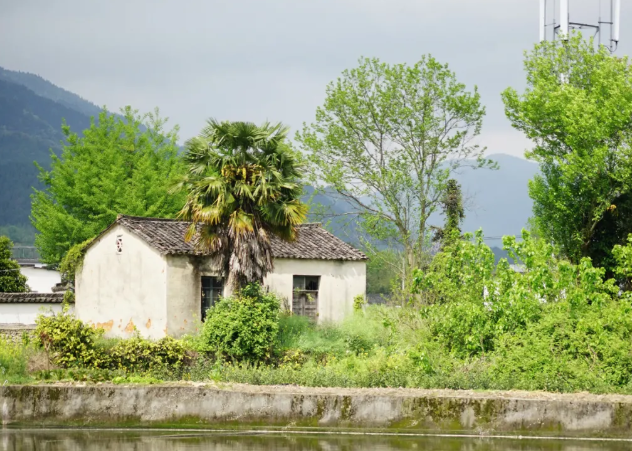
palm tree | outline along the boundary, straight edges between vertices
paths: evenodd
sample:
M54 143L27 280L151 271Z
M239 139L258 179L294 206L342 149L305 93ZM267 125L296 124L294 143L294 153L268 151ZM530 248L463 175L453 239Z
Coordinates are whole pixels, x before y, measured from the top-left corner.
M211 256L213 263L232 289L237 290L250 282L260 282L273 268L270 239L272 235L291 242L296 236L296 226L306 220L307 206L299 200L302 191L300 165L285 140L289 129L281 124L274 125L266 123L260 126L245 122L220 122L210 119L200 135L187 142L185 158L188 165L188 174L178 187L187 191L187 201L179 216L192 222L185 238L188 242L194 239L198 248Z

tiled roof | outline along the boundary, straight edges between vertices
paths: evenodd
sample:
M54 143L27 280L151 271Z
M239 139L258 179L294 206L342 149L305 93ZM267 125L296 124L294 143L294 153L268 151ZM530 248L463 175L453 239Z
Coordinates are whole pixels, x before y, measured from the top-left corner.
M298 226L297 239L293 242L286 242L273 236L271 240L273 258L313 259L322 260L366 260L365 254L326 231L320 224L303 224ZM200 254L192 242L185 242L184 236L190 224L189 222L168 219L152 218L145 218L120 215L116 222L129 230L144 240L162 254L187 254L191 255Z
M59 304L63 302L64 293L33 293L27 292L25 293L0 293L0 304L13 303L36 303Z

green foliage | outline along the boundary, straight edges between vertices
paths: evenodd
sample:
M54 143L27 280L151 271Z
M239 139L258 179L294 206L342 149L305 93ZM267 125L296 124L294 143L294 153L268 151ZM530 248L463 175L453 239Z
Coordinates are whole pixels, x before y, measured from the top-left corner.
M2 382L7 381L10 383L18 383L26 381L29 377L27 369L28 359L28 347L19 342L15 342L6 337L0 335L0 379Z
M445 218L445 223L443 228L434 227L435 231L434 241L440 241L443 247L447 246L456 239L460 239L461 230L460 226L465 216L461 188L458 182L454 178L447 181L445 191L442 196L441 201L442 212Z
M478 231L474 242L468 241L471 236L446 248L445 252L438 255L427 272L416 272L415 287L428 303L440 303L438 307L424 310L429 319L433 333L445 343L451 351L460 356L469 356L493 351L498 337L506 333L523 331L530 323L536 323L542 318L544 306L553 303L564 303L573 312L579 314L586 305L600 306L612 301L612 296L618 291L613 280L603 281L604 269L593 267L589 259L583 259L578 266L555 256L555 249L544 241L532 239L525 230L520 243L513 237L504 237L504 248L514 262L519 263L524 273L517 272L503 258L494 269L492 251L482 242L482 232Z
M74 304L75 302L75 294L72 290L68 290L64 292L62 303L66 305L69 304Z
M353 302L353 310L358 311L362 310L367 303L366 299L364 295L358 295L354 297Z
M414 268L422 261L427 238L429 217L436 211L451 175L466 159L478 167L493 167L492 162L483 158L484 149L472 144L472 139L479 135L485 111L476 88L469 92L451 70L430 56L425 56L412 66L401 64L390 65L375 59L361 58L357 67L343 72L340 78L327 86L325 104L317 109L314 123L306 126L296 137L309 159L313 184L321 188L333 187L361 219L359 223L367 234L375 240L393 243L393 247L404 249L403 257L407 268Z
M288 241L295 239L297 225L306 220L307 206L299 200L302 192L299 156L293 152L286 141L287 129L282 124L257 126L251 123L208 120L207 126L200 135L186 142L187 151L185 156L189 170L188 174L175 189L187 194L187 202L181 212L183 218L193 222L185 239L190 240L199 232L199 246L211 254L215 266L227 280L228 285L237 290L249 283L261 283L272 268L272 253L270 239L272 235Z
M167 366L174 368L178 368L183 365L187 356L187 349L183 342L170 337L166 337L156 341L147 340L138 336L129 339L121 340L108 351L111 367L118 369L125 369L139 371L144 371L151 370Z
M103 111L82 135L72 131L68 125L62 126L65 142L60 157L51 153L52 162L50 172L40 167L40 179L47 189L33 194L32 221L39 233L36 237L36 245L43 260L48 263L59 263L72 246L94 237L115 220L118 214L141 216L174 217L184 203L184 195L174 195L168 192L169 185L183 175L184 167L178 155L177 130L164 131L165 120L159 117L158 112L142 115L128 107L122 111L124 117L116 116Z
M505 385L526 390L570 391L585 390L601 392L610 390L614 387L629 389L632 375L632 357L630 344L632 337L632 314L629 303L609 300L601 304L584 303L573 306L567 302L550 303L544 306L541 320L529 323L521 333L503 335L498 341L495 364L491 370L494 379Z
M80 368L108 370L118 370L131 372L156 370L164 367L179 368L187 361L189 349L184 341L166 337L157 341L153 341L136 336L123 340L105 341L101 339L104 330L92 328L65 310L53 316L47 316L41 315L37 317L35 334L37 344L47 352L54 364L64 368Z
M12 259L12 252L13 244L8 237L0 236L0 292L24 292L28 291L27 280L26 276L21 274L19 265L16 261Z
M223 299L208 310L201 334L203 342L205 346L204 350L232 359L256 362L269 359L277 339L279 328L280 300L273 294L264 292L260 284L250 284L241 289L239 293L229 298Z
M87 246L94 240L91 238L71 247L65 255L62 260L59 268L61 275L63 281L69 282L74 284L76 274L81 268Z
M102 334L102 330L90 327L65 310L51 316L39 315L36 321L36 327L35 331L36 343L44 349L53 363L63 368L76 367L92 367L96 368L104 366L107 361L107 356L96 346L96 342Z
M610 275L615 262L611 258L612 247L616 244L623 244L628 234L632 232L632 198L630 194L632 175L630 139L632 135L632 70L629 59L612 56L604 46L595 47L592 41L587 41L576 35L568 41L545 42L538 44L532 52L526 54L527 87L522 95L510 88L503 93L506 114L515 128L525 133L535 144L534 149L526 153L527 158L540 162L541 175L537 175L529 184L529 193L534 201L534 213L537 229L545 239L556 244L564 255L577 265L583 257L591 257L596 266L604 266Z

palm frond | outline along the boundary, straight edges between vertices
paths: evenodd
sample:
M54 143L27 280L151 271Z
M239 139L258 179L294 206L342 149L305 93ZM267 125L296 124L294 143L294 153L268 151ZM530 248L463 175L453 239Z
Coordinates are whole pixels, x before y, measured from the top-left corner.
M192 226L187 230L187 239L191 240L196 236L196 245L210 255L214 264L221 266L221 273L226 275L238 286L246 282L261 281L272 268L270 236L274 235L287 240L293 240L296 236L296 226L305 220L308 208L299 200L302 188L300 184L301 171L286 139L289 129L281 123L273 124L267 122L258 126L250 122L232 122L209 119L199 136L187 141L185 159L189 169L186 177L178 184L178 188L188 192L187 201L179 216L192 222Z

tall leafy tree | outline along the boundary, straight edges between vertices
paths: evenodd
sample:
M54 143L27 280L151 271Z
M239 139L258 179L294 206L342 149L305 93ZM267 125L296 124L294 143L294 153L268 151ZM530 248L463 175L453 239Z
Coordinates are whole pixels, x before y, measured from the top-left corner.
M182 217L193 222L186 236L188 240L195 239L199 247L210 254L217 269L234 290L253 282L260 282L273 268L270 238L274 235L288 242L296 238L296 226L305 220L308 207L299 200L302 190L300 164L286 141L287 128L280 124L274 125L266 123L260 126L245 122L219 122L211 119L200 135L187 142L185 158L188 164L188 174L177 188L187 193L187 201L181 212Z
M0 236L0 292L28 292L27 279L20 271L20 267L17 261L13 260L11 251L13 247L13 243L5 236Z
M492 162L483 158L484 150L472 141L480 132L485 111L476 87L469 92L448 67L430 56L425 56L412 66L401 64L390 65L375 59L360 59L358 67L343 72L340 78L327 86L325 104L317 109L315 122L296 135L311 163L312 183L322 187L333 187L341 198L347 201L361 219L359 223L373 239L388 241L401 248L408 268L419 265L428 243L429 219L439 206L451 175L459 166L492 167Z
M526 54L525 63L527 86L522 94L511 88L503 92L506 114L514 127L522 132L536 144L533 150L526 152L527 158L539 162L541 171L529 184L529 193L534 202L534 216L536 229L546 239L557 244L565 255L577 263L581 257L592 257L596 264L610 267L612 263L611 248L616 244L624 244L626 236L632 231L632 204L630 194L632 183L632 151L630 145L632 134L632 70L628 58L612 57L606 48L595 48L593 41L583 39L578 35L567 41L543 42Z
M118 214L142 216L174 217L184 204L184 195L169 193L169 188L184 172L184 164L178 156L177 129L165 130L166 119L160 118L158 111L142 115L128 107L122 110L122 117L103 111L81 135L72 131L65 124L62 128L66 141L59 157L51 153L52 162L50 172L40 168L40 178L47 189L33 193L31 220L38 232L35 243L43 260L48 263L58 263L72 246L95 236L115 220Z

